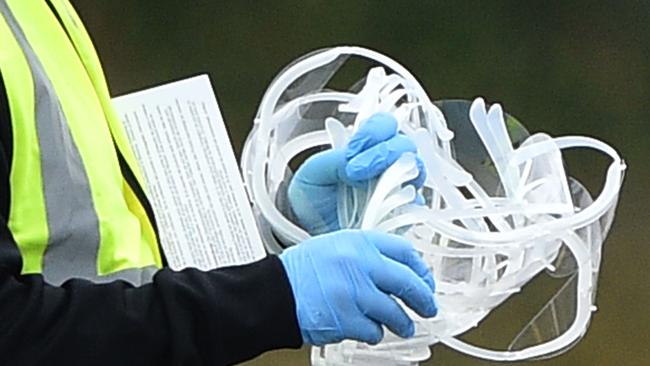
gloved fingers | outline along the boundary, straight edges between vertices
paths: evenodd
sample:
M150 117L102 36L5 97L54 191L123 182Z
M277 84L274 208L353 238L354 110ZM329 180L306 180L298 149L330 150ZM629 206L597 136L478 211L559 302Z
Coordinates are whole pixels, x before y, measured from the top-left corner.
M382 265L372 271L371 276L375 284L380 290L393 295L401 299L408 306L421 316L426 317L431 317L437 315L437 308L435 302L433 293L428 285L408 267L389 258L385 258Z
M373 320L388 327L392 332L404 338L413 336L415 330L413 321L409 317L400 305L392 298L379 290L375 289L373 294L369 296L361 296L358 300L359 306L364 313Z
M408 240L396 235L383 233L375 231L364 231L363 234L367 240L371 242L379 251L383 255L406 266L424 281L430 289L431 293L435 291L435 283L432 275L428 267L419 254Z
M327 150L311 156L301 165L295 174L292 183L312 185L333 185L339 182L342 169L346 165L345 152L343 149L336 149L334 150Z
M351 159L347 164L345 168L345 174L351 180L367 180L378 176L382 173L405 153L409 152L416 153L417 148L414 142L404 135L398 134L390 139L380 143L362 152Z
M346 326L345 325L343 334L346 339L352 339L374 345L379 343L383 339L384 333L381 325L359 312L355 315L356 319Z
M398 126L397 120L390 113L378 113L371 116L359 129L351 138L347 145L346 156L347 159L351 159L361 152L379 143L387 140L396 135Z
M415 159L416 161L416 165L419 173L417 177L410 181L406 183L408 184L412 184L417 189L421 188L424 184L426 180L427 176L426 168L425 167L424 163L419 155L416 155Z

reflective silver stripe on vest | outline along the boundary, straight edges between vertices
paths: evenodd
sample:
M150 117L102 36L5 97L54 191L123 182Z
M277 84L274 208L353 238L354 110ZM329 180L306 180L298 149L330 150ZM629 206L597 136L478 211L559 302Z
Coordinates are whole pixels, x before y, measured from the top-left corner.
M35 112L37 132L39 143L43 186L49 234L47 246L43 260L43 274L46 281L52 284L59 285L70 278L82 278L98 282L107 282L117 279L122 279L136 285L150 282L153 275L158 269L154 266L120 271L107 276L99 276L97 272L100 240L99 221L94 206L89 182L80 154L72 137L58 97L54 88L37 56L33 50L21 28L4 0L0 0L0 12L4 17L21 47L30 67L34 82Z

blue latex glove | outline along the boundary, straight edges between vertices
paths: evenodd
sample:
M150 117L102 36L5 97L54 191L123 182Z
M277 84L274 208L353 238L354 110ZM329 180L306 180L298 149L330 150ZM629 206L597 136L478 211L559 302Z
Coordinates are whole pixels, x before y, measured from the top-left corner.
M423 317L434 317L437 312L433 294L434 284L432 276L425 264L409 242L398 236L371 231L342 230L337 232L315 237L284 251L280 256L291 285L296 304L297 317L304 342L313 345L321 345L338 342L344 339L353 339L373 344L378 343L383 337L382 325L386 326L394 333L405 338L414 335L414 323L390 295L396 296Z
M370 117L351 138L345 149L331 149L312 156L302 164L292 179L288 191L288 196L291 207L302 227L312 234L320 234L340 229L337 214L337 198L338 186L340 182L359 187L369 180L379 176L403 154L408 152L417 153L416 145L406 136L397 132L398 124L392 115L385 113L379 113ZM419 189L424 182L426 177L424 165L420 158L415 157L421 174L412 183Z

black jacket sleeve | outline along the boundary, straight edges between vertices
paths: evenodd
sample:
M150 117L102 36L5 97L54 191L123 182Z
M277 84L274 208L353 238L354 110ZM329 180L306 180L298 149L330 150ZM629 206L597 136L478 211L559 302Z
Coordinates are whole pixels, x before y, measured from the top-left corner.
M279 258L270 256L256 263L204 272L192 269L177 272L167 269L159 271L151 284L135 287L121 281L105 284L94 284L84 280L70 280L58 288L45 283L41 275L21 275L22 259L7 224L9 193L8 180L11 160L10 131L9 112L0 74L0 134L4 142L0 148L0 278L0 365L205 365L228 365L252 358L267 350L288 347L295 348L303 344L295 315L295 304L287 277Z

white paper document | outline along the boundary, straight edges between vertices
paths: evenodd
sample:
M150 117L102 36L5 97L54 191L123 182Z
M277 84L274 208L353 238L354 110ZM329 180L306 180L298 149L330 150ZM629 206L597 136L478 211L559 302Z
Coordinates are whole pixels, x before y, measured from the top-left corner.
M195 77L116 98L112 101L122 119L133 149L144 175L146 187L157 221L161 245L170 267L177 270L182 268L193 267L205 270L228 265L248 263L265 257L265 251L244 188L232 147L208 75Z

